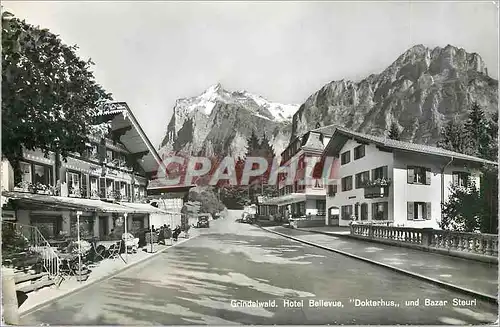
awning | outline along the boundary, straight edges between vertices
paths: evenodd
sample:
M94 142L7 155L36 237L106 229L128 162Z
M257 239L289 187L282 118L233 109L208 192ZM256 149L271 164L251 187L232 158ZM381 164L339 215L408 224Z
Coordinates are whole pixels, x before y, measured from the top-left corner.
M270 198L263 201L260 205L286 205L299 202L306 201L306 199L324 199L327 195L317 194L293 193L291 193L286 195L278 197Z
M11 200L19 201L20 204L27 204L50 209L87 211L100 212L125 213L135 213L134 209L120 205L121 204L112 203L99 200L55 196L29 193L4 191L1 197ZM4 202L2 198L2 203Z
M151 214L180 214L180 212L172 212L160 209L149 204L140 203L120 202L120 205L131 209L134 210L134 213Z

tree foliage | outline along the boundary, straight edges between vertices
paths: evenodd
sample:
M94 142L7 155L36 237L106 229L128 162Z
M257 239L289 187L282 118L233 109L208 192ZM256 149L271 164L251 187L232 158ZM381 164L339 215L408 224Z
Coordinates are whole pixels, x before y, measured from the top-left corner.
M451 195L449 199L442 204L442 228L447 229L469 231L479 231L485 233L497 233L498 221L498 167L486 164L481 168L480 189L472 186L465 188L455 185L450 186ZM439 146L449 150L475 156L492 161L498 161L498 111L488 116L477 103L473 103L469 112L467 120L462 123L457 120L450 121L443 129Z
M94 115L104 102L111 99L111 95L105 92L103 88L95 82L93 74L90 70L92 60L83 61L76 54L77 46L66 46L58 37L47 30L33 26L7 12L2 12L2 152L12 164L15 170L18 171L18 160L22 155L23 149L39 149L45 153L53 152L60 153L64 159L71 152L82 151L90 133Z
M391 139L396 140L400 140L400 133L399 128L397 124L398 123L392 122L390 126L390 128L388 134L388 138Z
M269 177L273 162L274 156L274 152L266 135L260 141L253 131L247 142L247 150L244 158L239 158L235 164L237 180L241 182L242 177L245 164L245 159L251 157L256 157L268 159L268 164L267 171L259 176L254 176L249 179L249 185L241 185L233 186L227 184L221 187L221 199L228 208L235 209L240 209L249 204L257 201L257 196L261 195L270 197L277 195L277 190L275 185L267 185L267 181Z
M440 222L440 226L442 229L463 232L474 232L479 231L481 206L481 199L479 191L475 185L471 184L466 187L450 187L450 198L442 205L442 213L443 217Z
M218 198L216 191L213 187L206 186L202 187L199 186L191 189L188 195L188 201L196 201L201 203L200 213L209 213L214 214L219 212L225 209L225 207L221 201Z

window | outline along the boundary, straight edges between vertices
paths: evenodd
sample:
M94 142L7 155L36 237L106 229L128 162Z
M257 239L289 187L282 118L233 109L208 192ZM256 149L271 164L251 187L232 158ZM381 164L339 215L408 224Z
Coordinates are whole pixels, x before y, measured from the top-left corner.
M355 178L356 188L362 188L365 182L366 183L369 179L369 175L370 175L369 171L363 171L365 172L358 173Z
M325 215L326 207L326 200L316 200L316 204L317 214L319 216L323 216Z
M80 216L80 237L90 237L94 235L94 220L92 216ZM75 237L77 236L78 230L77 218L76 215L71 215L70 218L70 236Z
M354 150L354 160L360 159L361 158L365 156L365 145L358 145Z
M142 197L146 196L145 191L145 187L143 186L139 186L139 196ZM290 187L292 187L291 185Z
M414 167L410 166L407 170L407 182L410 184L415 184L430 185L431 183L431 171L429 168L421 167Z
M34 164L33 166L34 170L34 181L33 181L35 184L39 183L45 185L53 185L52 178L52 168L48 166Z
M108 163L113 161L114 157L113 155L113 151L111 150L106 150L106 158Z
M68 192L70 196L80 197L81 196L80 183L80 173L68 172L67 175L68 188Z
M407 202L407 219L410 220L430 220L432 217L431 204L430 202L424 203L426 202Z
M328 185L328 196L333 197L337 192L337 184L333 184L335 185Z
M81 177L81 188L82 192L81 196L85 198L87 198L89 194L88 191L88 174L82 174Z
M105 198L107 194L107 187L106 178L102 177L100 178L99 179L99 194L100 198Z
M99 193L98 188L98 178L96 177L90 177L90 197L98 197Z
M341 165L342 165L346 164L350 162L350 151L347 151L341 154Z
M106 179L106 188L105 192L106 198L110 198L113 197L114 185L114 183L112 179Z
M377 203L373 203L372 206L372 220L388 220L388 202L381 202Z
M323 184L323 180L321 179L315 179L314 182L314 188L318 188L322 189L324 188Z
M342 178L341 182L342 184L342 191L347 191L352 190L352 176L349 176Z
M22 162L20 162L20 164L21 178L22 182L32 183L32 167L30 163Z
M372 170L372 178L373 180L382 179L388 179L388 166L382 166Z
M452 181L453 185L459 186L462 187L467 187L470 182L470 178L471 174L466 172L456 172L456 171L452 173Z
M115 181L114 184L114 192L113 197L116 197L117 195L121 195L121 186L119 181Z
M125 182L121 182L121 189L120 187L122 197L127 197L127 184Z
M360 207L361 214L360 215L360 219L363 220L368 220L368 204L366 203L362 203Z
M341 206L341 219L344 220L351 220L351 218L353 210L352 205Z
M60 234L60 232L62 229L62 218L59 216L34 215L30 217L30 224L38 229L43 236L47 239L52 239Z
M306 212L305 205L306 205L305 201L301 202L300 201L298 208L298 212L299 216L304 216Z
M85 151L84 157L91 160L98 160L98 145L94 144L88 144Z

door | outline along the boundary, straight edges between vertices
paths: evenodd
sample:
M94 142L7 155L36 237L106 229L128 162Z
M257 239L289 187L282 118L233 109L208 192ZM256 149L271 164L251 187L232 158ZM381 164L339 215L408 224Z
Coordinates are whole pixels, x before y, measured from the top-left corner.
M330 207L328 210L328 225L331 226L339 226L339 213L340 209L339 208L334 206L335 207Z
M100 216L99 219L99 237L101 238L107 235L108 235L109 228L109 224L108 217L106 216Z

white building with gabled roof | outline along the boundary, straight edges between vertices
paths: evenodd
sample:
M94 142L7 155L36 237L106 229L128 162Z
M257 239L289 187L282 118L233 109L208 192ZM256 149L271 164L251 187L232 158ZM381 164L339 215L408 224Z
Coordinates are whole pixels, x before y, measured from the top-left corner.
M450 193L449 188L452 183L464 183L472 181L479 187L481 165L496 165L498 163L435 147L405 142L359 133L340 127L336 127L324 151L324 156L332 156L340 161L336 175L336 182L330 182L326 198L328 213L326 217L326 225L348 226L351 221L386 223L395 226L421 228L438 228L441 217L441 204L447 200ZM340 219L332 219L332 212L340 212Z

